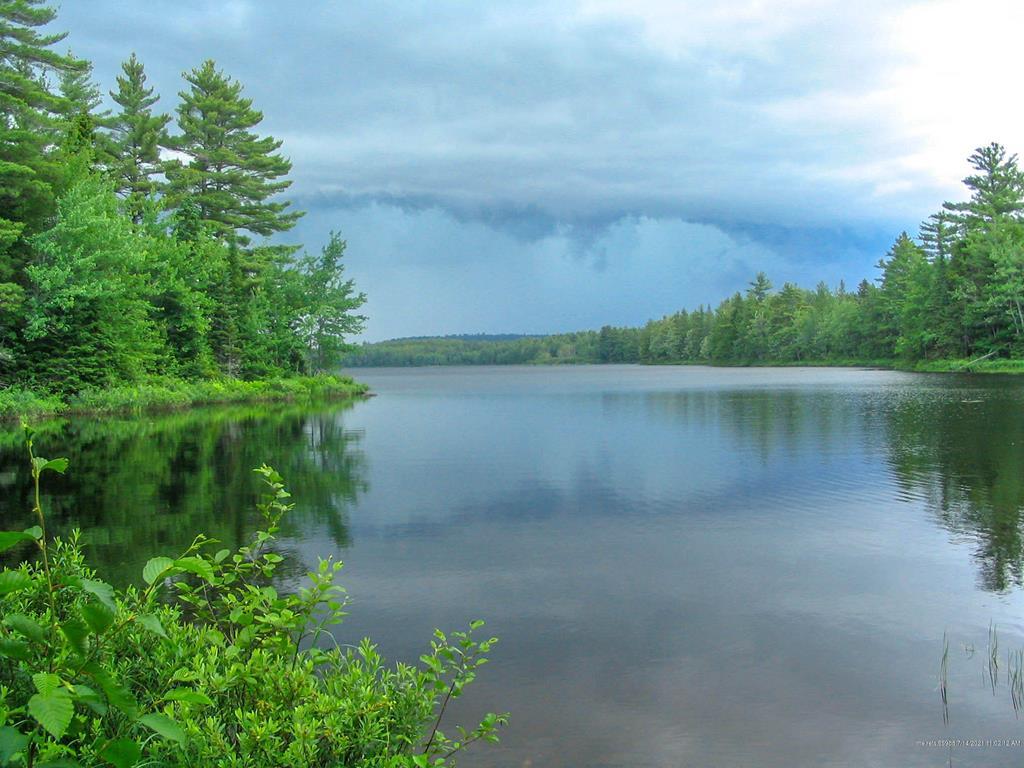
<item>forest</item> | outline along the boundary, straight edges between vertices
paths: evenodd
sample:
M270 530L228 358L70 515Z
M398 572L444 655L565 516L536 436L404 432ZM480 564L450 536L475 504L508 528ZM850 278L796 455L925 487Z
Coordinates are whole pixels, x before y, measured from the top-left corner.
M40 0L0 3L0 400L18 390L66 397L149 383L270 380L331 371L345 347L344 336L360 331L364 318L357 313L365 298L343 274L344 241L335 233L314 253L288 241L287 234L303 214L281 195L289 189L291 163L281 151L281 141L258 130L263 117L239 83L209 59L185 73L177 103L166 112L135 53L126 58L107 101L93 78L92 64L61 48L66 35L49 31L57 11Z
M864 363L942 367L943 361L1012 361L1024 356L1024 175L1016 157L996 143L977 149L969 158L972 173L963 181L971 195L965 202L947 202L921 225L916 238L903 231L877 265L878 276L849 289L843 283L834 288L821 281L812 290L788 282L778 288L760 271L745 289L719 303L676 312L640 327L604 327L596 331L486 342L462 338L408 339L362 345L344 360L352 366L523 363L713 363L717 364Z

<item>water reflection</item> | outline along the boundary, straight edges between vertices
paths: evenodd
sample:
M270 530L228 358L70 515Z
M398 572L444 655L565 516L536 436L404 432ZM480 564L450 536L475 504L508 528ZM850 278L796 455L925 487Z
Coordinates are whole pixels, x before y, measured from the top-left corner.
M997 593L1024 585L1024 539L1022 535L1024 500L1024 411L1016 382L1006 382L1002 388L990 386L977 390L961 391L944 400L925 402L905 398L886 414L887 440L891 466L906 490L924 496L939 521L955 536L971 540L978 566L980 587Z
M878 500L924 501L941 524L960 540L972 541L981 588L999 593L1024 584L1024 401L1016 379L919 377L911 384L863 389L786 387L619 390L597 392L601 420L639 420L672 425L693 435L684 460L697 467L686 487L687 496L708 501L720 492L742 493L735 479L723 486L720 475L730 469L755 475L754 466L788 467L784 483L799 487L808 458L835 459L839 471L817 475L807 494L840 495L862 482L862 474L843 464L877 454L885 457L896 492L878 486ZM349 510L366 486L362 432L346 428L342 415L351 403L311 409L307 406L207 409L144 418L55 421L40 426L39 452L71 458L69 475L47 478L47 498L56 531L82 528L99 566L127 574L155 551L174 551L201 530L233 547L246 539L254 521L252 510L259 486L249 470L265 461L273 464L297 493L297 512L286 521L291 538L328 537L338 549L350 546ZM12 526L27 522L31 487L17 429L0 429L0 518ZM527 502L534 494L560 495L561 483L531 483L531 495L487 500L490 515L526 517L546 514L552 504ZM572 504L600 477L613 477L620 458L614 451L578 467ZM443 516L450 521L474 515L481 505L477 494L453 494ZM631 507L626 499L585 502L593 513L608 505L619 514ZM489 489L496 478L462 477L463 491L479 480ZM384 509L363 522L370 526L389 517ZM430 490L419 483L408 483L414 496ZM773 488L761 481L756 493L769 494ZM730 444L713 450L719 435ZM651 450L650 465L662 461ZM585 434L589 425L577 421L578 429Z
M35 440L38 455L69 457L71 466L66 476L47 475L44 488L51 531L65 535L73 528L81 529L93 565L110 580L121 583L136 579L148 557L181 551L200 531L234 548L248 540L257 522L253 507L262 488L252 469L265 462L272 464L298 492L295 511L283 520L283 537L299 539L312 534L327 538L338 548L350 546L349 507L366 488L360 432L345 428L343 413L353 405L347 402L312 410L307 406L209 408L137 419L81 419L43 423ZM29 526L31 482L19 431L11 429L0 432L0 515L5 527Z
M958 539L971 542L977 564L979 587L1000 593L1024 585L1024 404L1017 380L957 379L951 387L931 385L869 393L786 391L689 391L649 394L644 401L654 417L701 425L701 429L724 428L762 463L778 460L794 460L809 451L820 455L883 452L897 486L896 499L925 502L940 524Z

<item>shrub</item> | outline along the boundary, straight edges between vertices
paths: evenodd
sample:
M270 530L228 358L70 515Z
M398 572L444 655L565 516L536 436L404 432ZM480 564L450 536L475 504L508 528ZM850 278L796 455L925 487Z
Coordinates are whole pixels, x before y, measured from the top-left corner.
M437 728L450 699L460 696L497 639L475 640L481 621L448 636L438 630L420 665L387 666L369 639L350 651L337 648L328 630L345 616L345 593L333 580L342 564L322 559L298 592L281 595L270 582L283 558L272 549L280 520L292 508L281 478L270 466L257 469L268 489L259 511L266 524L250 544L233 553L201 535L178 557L154 557L142 571L143 586L118 589L98 578L86 563L76 532L67 540L48 541L39 483L47 471L64 472L69 462L33 456L31 429L24 428L35 489L36 526L22 532L0 532L0 549L34 548L38 555L0 573L0 766L234 766L250 768L269 766L364 766L386 768L453 765L454 756L473 741L495 741L508 716L489 714L474 728L451 739Z

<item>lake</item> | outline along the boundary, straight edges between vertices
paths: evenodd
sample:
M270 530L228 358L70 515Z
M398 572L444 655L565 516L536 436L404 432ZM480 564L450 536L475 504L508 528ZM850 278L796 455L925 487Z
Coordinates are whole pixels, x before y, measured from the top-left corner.
M252 532L257 481L250 469L265 461L283 473L297 503L280 545L307 567L331 553L346 561L342 580L351 595L350 616L335 634L345 644L370 634L391 658L413 660L427 647L433 627L459 628L478 617L502 640L454 713L462 719L491 709L513 713L500 746L468 752L463 766L878 766L1020 765L1024 747L1004 744L1024 735L1011 703L1007 652L1024 648L1024 379L839 369L582 366L355 370L378 396L358 403L217 408L131 419L74 419L41 425L37 452L72 459L68 476L46 479L54 530L81 528L94 562L114 581L134 580L149 557L182 549L201 530L234 546ZM14 430L0 433L0 514L5 528L28 524L28 473ZM938 688L945 636L948 647L948 725ZM987 664L990 624L998 634L999 666L993 686ZM293 585L298 566L283 578Z

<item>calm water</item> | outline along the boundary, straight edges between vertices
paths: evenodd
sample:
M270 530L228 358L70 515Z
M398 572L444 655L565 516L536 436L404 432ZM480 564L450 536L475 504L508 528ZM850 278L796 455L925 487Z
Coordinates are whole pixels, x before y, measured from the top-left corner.
M997 624L1002 649L1024 647L1022 544L1024 497L1024 379L959 377L828 369L728 369L609 367L358 370L379 396L350 406L219 409L130 421L77 420L49 425L37 441L41 453L72 458L70 476L49 483L56 528L82 527L95 561L121 581L134 578L147 558L179 549L200 530L234 544L252 530L253 466L267 460L286 476L298 502L283 545L306 564L333 552L345 560L344 582L352 597L351 618L337 633L344 643L369 633L392 658L415 659L435 626L451 629L481 616L502 641L456 715L499 708L514 714L500 748L470 753L465 766L867 766L1020 765L1024 748L928 746L932 739L1024 739L1004 681L993 693L984 678L988 623ZM0 515L5 527L22 523L28 504L27 474L13 434L0 434ZM950 723L944 726L937 682L944 631L950 639Z

